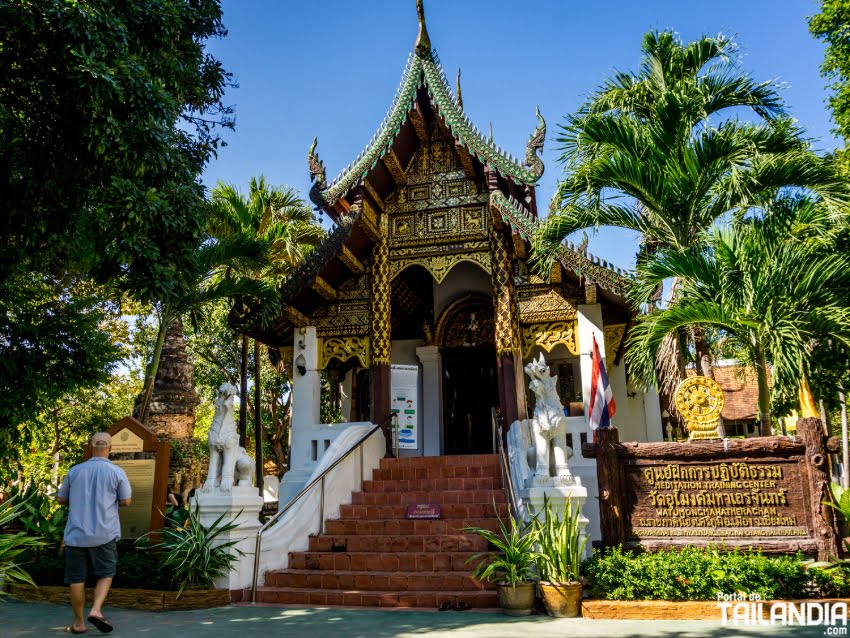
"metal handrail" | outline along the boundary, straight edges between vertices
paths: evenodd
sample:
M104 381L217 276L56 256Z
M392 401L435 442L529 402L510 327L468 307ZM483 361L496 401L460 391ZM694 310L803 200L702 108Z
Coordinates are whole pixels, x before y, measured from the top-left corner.
M502 428L500 421L496 414L496 408L491 408L491 416L493 427L496 433L497 445L497 450L500 457L500 465L503 481L508 494L512 515L516 518L519 514L511 476L509 460L507 454L504 443Z
M393 412L361 438L317 477L306 486L278 512L258 530L256 537L253 571L251 603L256 605L256 596L259 572L259 558L263 533L268 529L288 511L317 484L321 484L319 514L319 534L323 534L324 522L324 512L325 478L331 471L357 449L360 448L360 466L361 484L364 480L363 453L361 446L377 431L384 428L391 420L395 420L395 427L397 431L397 413Z

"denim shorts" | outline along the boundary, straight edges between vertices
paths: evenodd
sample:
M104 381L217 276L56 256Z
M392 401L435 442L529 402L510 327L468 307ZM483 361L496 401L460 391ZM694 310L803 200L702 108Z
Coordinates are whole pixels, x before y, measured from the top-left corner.
M114 577L117 565L117 548L116 539L105 544L93 547L83 547L65 546L65 584L85 583L89 573L97 579Z

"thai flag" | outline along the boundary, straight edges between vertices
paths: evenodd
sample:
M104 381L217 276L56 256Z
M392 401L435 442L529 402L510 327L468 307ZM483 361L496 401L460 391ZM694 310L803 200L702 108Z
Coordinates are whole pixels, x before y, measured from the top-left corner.
M616 411L616 405L613 397L613 393L609 383L604 361L600 355L598 346L594 335L593 342L590 401L590 411L589 424L592 430L603 429L611 427L611 419Z

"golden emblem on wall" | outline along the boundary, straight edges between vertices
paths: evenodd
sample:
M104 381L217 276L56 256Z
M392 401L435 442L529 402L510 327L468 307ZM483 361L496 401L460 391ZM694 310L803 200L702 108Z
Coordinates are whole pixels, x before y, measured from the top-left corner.
M675 390L674 400L677 411L682 415L691 440L698 440L719 438L718 429L722 409L725 401L722 389L714 380L701 376L695 376L682 381Z

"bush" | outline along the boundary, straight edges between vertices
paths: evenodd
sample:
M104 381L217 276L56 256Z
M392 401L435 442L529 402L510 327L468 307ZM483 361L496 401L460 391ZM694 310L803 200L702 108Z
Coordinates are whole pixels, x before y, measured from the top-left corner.
M590 597L614 600L716 600L718 594L742 593L746 595L757 594L762 600L810 598L824 596L847 596L850 592L850 580L844 570L808 569L802 556L765 556L759 551L727 551L717 547L703 548L687 547L679 551L672 550L638 554L618 548L597 552L583 562L582 573L587 580Z

